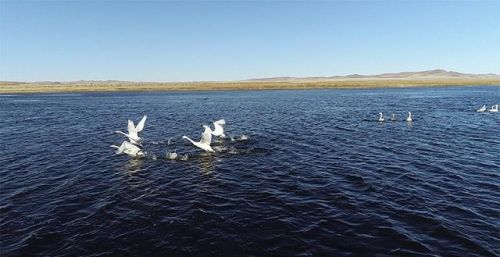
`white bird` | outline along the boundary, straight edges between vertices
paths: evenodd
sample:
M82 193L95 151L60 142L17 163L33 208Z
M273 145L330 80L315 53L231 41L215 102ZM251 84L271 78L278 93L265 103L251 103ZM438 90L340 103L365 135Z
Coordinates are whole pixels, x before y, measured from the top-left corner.
M176 151L172 152L167 152L166 157L167 159L171 160L175 160L177 158L178 154L177 155Z
M396 121L396 118L394 113L393 112L391 119L391 121Z
M223 119L219 120L218 120L214 122L213 121L214 128L215 129L211 131L212 135L219 137L224 138L226 137L224 133L224 130L223 125L225 125L225 120Z
M479 110L478 108L477 112L485 112L486 110L486 105L483 105Z
M492 105L491 109L487 110L490 112L498 112L498 104L497 104L493 106Z
M134 158L140 158L145 157L145 153L142 150L142 149L135 145L127 141L123 141L121 145L119 147L115 145L112 145L110 146L117 149L115 153L116 154L118 155L124 153Z
M385 120L382 113L380 111L379 116L380 114L378 121L381 122L385 121Z
M408 112L408 116L406 120L408 122L412 122L412 116L411 112Z
M215 152L210 145L211 144L212 132L209 126L203 125L203 126L205 129L203 133L201 134L201 138L199 142L196 142L189 138L190 137L184 136L181 138L186 139L189 141L194 145L208 152Z
M129 118L128 123L127 131L128 129L128 134L125 133L121 131L116 131L114 132L122 134L129 138L130 142L133 144L137 145L141 145L142 140L143 139L138 136L138 133L142 131L144 128L145 122L148 116L144 115L140 122L139 122L136 127L133 122Z

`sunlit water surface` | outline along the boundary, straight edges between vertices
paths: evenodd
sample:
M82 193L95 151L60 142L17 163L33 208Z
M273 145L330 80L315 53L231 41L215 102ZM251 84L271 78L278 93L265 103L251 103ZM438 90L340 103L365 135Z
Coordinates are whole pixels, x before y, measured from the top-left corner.
M500 200L500 113L476 113L479 106L500 103L500 87L460 87L451 88L352 90L147 93L115 93L0 96L0 151L0 226L1 256L368 256L500 256L499 224ZM143 135L148 156L145 160L131 160L126 156L115 156L110 144L120 144L125 138L113 131L125 130L128 117L138 122L144 113L148 117ZM222 151L214 154L202 153L182 139L182 134L198 139L203 125L220 118L227 120L226 133L236 139L216 143ZM376 122L379 112L389 115L395 113L399 121ZM188 156L187 160L170 161L165 158L166 151ZM408 111L413 112L414 120L411 124L403 121ZM249 136L247 140L238 140L241 135Z

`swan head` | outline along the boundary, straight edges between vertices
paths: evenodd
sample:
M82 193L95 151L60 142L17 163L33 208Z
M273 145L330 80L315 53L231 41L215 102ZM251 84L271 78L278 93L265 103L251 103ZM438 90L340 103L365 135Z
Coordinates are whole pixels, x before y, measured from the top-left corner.
M188 139L188 137L186 136L182 136L182 139Z

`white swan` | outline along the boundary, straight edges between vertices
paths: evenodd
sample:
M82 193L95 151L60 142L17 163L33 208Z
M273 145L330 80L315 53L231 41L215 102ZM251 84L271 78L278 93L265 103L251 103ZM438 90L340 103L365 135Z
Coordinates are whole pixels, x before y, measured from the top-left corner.
M408 122L412 122L412 116L411 112L408 112L408 116L406 120Z
M380 111L379 116L380 114L378 121L381 122L385 121L385 120L382 113Z
M176 159L178 155L174 149L174 152L167 152L166 157L166 158L170 160L174 160Z
M394 113L393 112L391 119L391 121L396 121L396 118Z
M211 131L212 135L219 137L224 138L226 137L224 133L224 130L223 125L225 125L225 120L223 119L219 120L218 120L214 122L213 121L214 128L215 129Z
M116 155L124 153L134 158L140 158L145 157L145 153L137 146L129 142L125 141L123 141L121 145L119 147L115 145L111 145L111 147L118 149L117 150L115 153Z
M479 110L478 108L477 112L485 112L486 110L486 105L483 105Z
M490 112L498 112L498 104L495 105L491 107L492 108L487 110Z
M210 145L211 144L212 132L209 126L203 125L203 126L205 129L203 133L201 134L201 138L199 142L196 142L189 138L190 137L184 136L181 138L186 139L189 141L194 145L208 152L215 152Z
M127 131L128 129L128 134L125 133L121 131L115 131L115 133L119 133L124 135L129 138L130 142L133 144L137 145L141 145L142 140L143 139L138 136L138 133L144 129L145 122L148 116L144 115L140 122L139 122L136 127L133 122L129 118L128 123Z

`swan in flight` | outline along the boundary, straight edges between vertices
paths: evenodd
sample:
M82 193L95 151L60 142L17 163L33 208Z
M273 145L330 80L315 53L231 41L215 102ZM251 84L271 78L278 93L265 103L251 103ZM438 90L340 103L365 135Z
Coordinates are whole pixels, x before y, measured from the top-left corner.
M498 112L498 104L497 104L493 106L492 105L491 109L487 110L490 112Z
M128 123L128 128L127 126L128 131L128 134L125 133L121 131L116 131L114 132L122 134L129 138L130 142L133 144L137 145L141 145L142 140L143 139L138 136L138 133L142 131L144 128L145 122L148 116L144 115L140 122L139 122L136 127L133 122L129 118Z
M391 121L396 121L396 118L394 113L393 112L391 119Z
M116 154L118 155L124 153L134 158L140 158L145 157L145 153L142 150L142 149L132 143L131 143L127 141L123 141L121 145L120 146L112 145L110 146L117 149L115 153Z
M380 114L378 121L381 122L385 121L385 120L382 113L380 111L379 116Z
M411 112L408 112L408 116L406 120L408 122L412 122L412 116Z
M196 142L186 136L181 137L191 142L194 145L208 152L215 152L210 145L211 144L212 132L209 126L203 125L203 126L205 129L203 133L201 134L201 138L199 142Z
M223 125L225 125L225 120L224 119L218 120L214 122L213 121L214 129L215 130L211 131L212 135L219 137L224 138L226 137L224 133L224 130Z
M486 110L486 105L483 105L479 110L478 108L477 112L485 112Z

